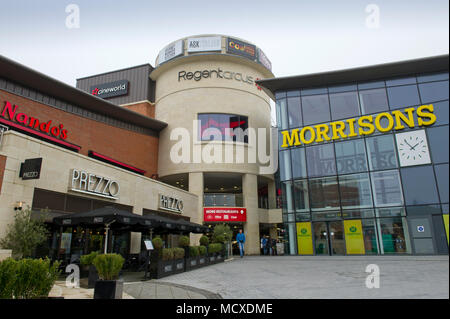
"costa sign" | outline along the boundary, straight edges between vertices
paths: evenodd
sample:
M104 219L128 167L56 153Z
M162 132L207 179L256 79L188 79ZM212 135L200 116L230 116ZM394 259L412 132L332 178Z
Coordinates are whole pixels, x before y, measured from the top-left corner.
M207 222L246 222L246 208L224 208L208 207L204 207L204 221Z
M101 176L96 174L88 173L84 171L76 169L71 170L71 178L70 183L69 190L76 192L88 194L111 199L117 199L120 192L120 188L119 183L109 178Z
M16 122L23 126L31 128L53 136L62 140L66 139L68 134L67 130L63 128L63 124L55 124L52 120L46 121L48 122L41 121L37 118L29 115L23 112L20 112L17 105L12 106L10 102L6 101L3 109L0 115L6 119L7 117L12 121Z

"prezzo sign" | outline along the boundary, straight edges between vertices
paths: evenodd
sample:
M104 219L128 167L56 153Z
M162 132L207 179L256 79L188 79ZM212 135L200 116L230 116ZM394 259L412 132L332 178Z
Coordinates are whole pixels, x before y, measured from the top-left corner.
M160 52L158 56L158 63L161 64L183 54L183 45L184 41L183 40L179 40L167 46L163 49Z
M217 51L221 51L221 37L219 36L217 37L210 37L188 38L187 41L187 52L196 52Z
M165 210L167 210L173 212L180 213L180 215L183 211L184 206L183 205L183 201L179 199L172 197L167 196L160 194L159 197L159 208Z
M121 81L117 81L98 85L94 86L91 86L90 90L92 94L101 98L107 98L125 95L128 94L128 87L129 82L126 80L119 80Z
M220 222L224 221L235 222L246 222L246 208L226 208L204 207L204 222L213 222L217 221Z
M109 178L94 174L85 172L74 168L71 172L71 178L69 188L71 191L93 195L111 199L117 199L120 192L120 188L119 183Z
M23 180L38 179L40 178L40 175L42 163L42 158L35 158L33 159L26 159L24 163L21 163L20 174L19 173L20 176Z

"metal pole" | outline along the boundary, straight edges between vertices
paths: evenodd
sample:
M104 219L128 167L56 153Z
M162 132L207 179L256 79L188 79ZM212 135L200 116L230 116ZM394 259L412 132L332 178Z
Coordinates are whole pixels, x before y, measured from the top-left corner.
M107 225L105 229L106 231L105 243L104 250L104 254L107 254L108 239L109 231L109 225Z

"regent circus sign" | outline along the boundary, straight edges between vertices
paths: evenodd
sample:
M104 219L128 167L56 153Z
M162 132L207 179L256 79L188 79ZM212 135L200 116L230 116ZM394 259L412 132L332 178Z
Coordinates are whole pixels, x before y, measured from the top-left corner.
M250 85L254 85L254 79L252 76L244 75L238 72L224 71L220 67L215 70L199 70L192 72L180 71L178 74L178 83L182 80L190 80L194 79L195 81L199 81L203 79L212 78L233 80L249 84Z
M52 136L59 139L64 140L67 138L68 134L67 130L63 128L63 124L59 124L55 123L51 120L47 121L41 121L37 118L29 115L23 112L19 112L19 107L16 105L12 106L10 102L6 101L3 109L0 116L6 119L8 117L12 121L19 123L21 126L28 127L32 129L37 130Z
M226 221L231 222L246 222L246 208L224 208L208 207L204 207L204 222L222 222Z
M406 125L411 128L417 126L429 126L436 122L436 116L434 113L434 107L431 103L430 105L423 105L416 108L412 107L401 110L392 111L391 113L385 112L374 115L366 115L362 116L358 119L354 118L343 121L336 121L325 124L320 124L313 126L308 126L301 129L297 129L282 131L283 139L282 148L293 146L306 145L315 142L320 142L343 139L359 136L370 135L374 133L376 128L379 132L384 133L393 130L403 130ZM416 113L417 123L415 119L414 112ZM359 127L358 131L356 128L356 123Z

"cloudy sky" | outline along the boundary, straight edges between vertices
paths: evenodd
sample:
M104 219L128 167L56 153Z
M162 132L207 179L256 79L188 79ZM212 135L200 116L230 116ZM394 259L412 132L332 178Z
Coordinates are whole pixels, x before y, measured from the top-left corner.
M249 40L263 49L271 61L275 76L285 76L320 72L449 53L449 0L371 0L367 1L335 0L257 0L228 0L224 1L206 0L125 1L45 0L2 0L0 4L0 54L74 86L76 78L146 63L154 64L158 52L168 43L185 36L208 33L226 34ZM68 15L66 9L69 4L76 4L79 9L79 28L67 28L66 23Z

